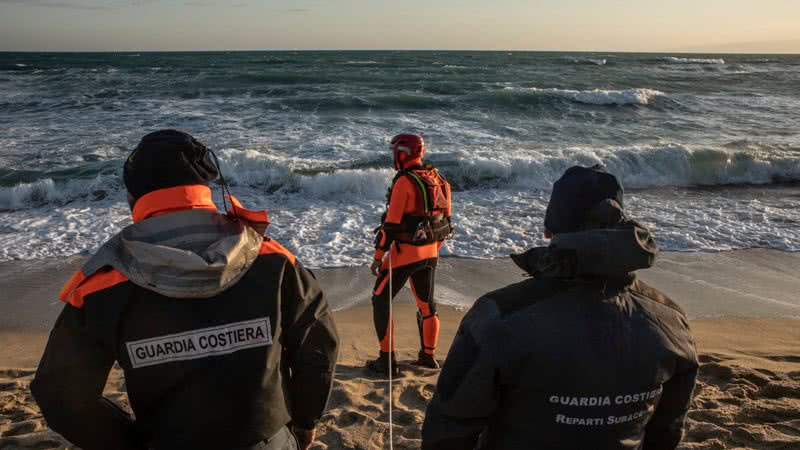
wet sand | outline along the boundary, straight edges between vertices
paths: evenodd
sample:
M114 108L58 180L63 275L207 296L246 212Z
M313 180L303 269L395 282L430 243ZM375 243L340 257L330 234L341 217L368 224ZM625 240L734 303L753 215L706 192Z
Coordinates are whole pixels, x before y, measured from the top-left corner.
M713 254L683 253L663 253L656 268L640 273L644 279L665 291L689 312L702 362L700 382L687 425L688 432L681 449L800 449L800 320L800 264L800 254L763 250L749 250ZM47 332L62 306L54 300L61 285L80 263L80 259L69 262L0 262L0 411L0 449L67 448L68 444L46 427L27 389L47 336ZM382 449L388 436L387 381L366 372L362 367L377 351L370 309L366 304L373 279L365 268L314 270L330 298L342 339L340 364L329 408L320 425L317 449ZM407 291L400 294L397 309L397 344L403 374L393 388L395 448L418 449L419 433L425 408L435 386L437 372L409 366L419 346L413 308ZM460 307L441 307L442 327L440 358L444 357L467 305L484 292L521 279L521 273L508 258L489 261L445 257L437 277L437 296L441 303ZM114 370L107 386L107 395L125 406L127 402L122 375Z

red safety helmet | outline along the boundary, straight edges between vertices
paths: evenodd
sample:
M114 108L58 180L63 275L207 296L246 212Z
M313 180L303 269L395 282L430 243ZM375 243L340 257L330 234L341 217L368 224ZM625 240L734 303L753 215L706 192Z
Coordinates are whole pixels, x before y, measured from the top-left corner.
M420 136L412 134L400 134L391 139L391 148L393 152L394 164L397 170L403 169L404 163L416 160L420 160L424 156L425 146L424 139ZM405 153L405 158L400 155Z

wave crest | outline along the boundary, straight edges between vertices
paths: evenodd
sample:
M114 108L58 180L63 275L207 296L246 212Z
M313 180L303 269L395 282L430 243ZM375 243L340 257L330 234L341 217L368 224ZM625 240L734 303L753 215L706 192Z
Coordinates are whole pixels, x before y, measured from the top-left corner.
M670 186L699 186L750 184L766 184L785 181L800 181L800 165L791 152L750 150L740 151L706 148L695 149L681 144L603 148L577 147L554 151L529 151L499 158L457 154L430 159L458 190L513 188L547 190L570 166L602 164L628 187L643 188ZM362 164L358 167L347 166L345 162L331 163L281 158L250 150L227 150L222 153L223 168L228 178L235 184L263 187L266 192L298 193L312 197L330 199L348 196L370 199L382 198L393 172L385 161L376 161L369 165Z
M581 64L592 65L603 66L607 64L608 60L604 58L568 58L567 60L575 64Z
M51 178L45 178L31 182L22 182L10 187L0 187L0 210L11 210L48 204L64 204L77 199L88 198L94 200L100 200L107 196L109 190L114 191L119 190L120 183L117 177L99 175L94 178L88 179L76 179L58 183Z
M664 57L663 60L669 63L680 64L726 64L725 60L721 58L696 58L676 57L670 56L668 57Z
M269 193L298 193L316 198L329 198L341 195L357 196L363 198L382 198L393 172L389 169L368 167L359 169L337 168L336 162L281 157L250 150L239 150L229 149L221 152L222 169L227 179L236 185L259 186Z
M754 184L800 181L800 161L793 150L772 148L767 152L749 144L746 150L733 150L710 148L694 148L679 144L599 148L577 147L558 150L524 151L511 152L498 158L473 154L434 154L431 162L441 170L457 191L477 191L491 189L505 189L547 191L566 169L574 165L588 166L602 164L629 188L679 187ZM224 175L231 185L250 188L265 195L297 195L312 199L334 201L381 200L394 173L388 160L362 161L327 161L282 156L250 150L227 149L219 153ZM54 204L63 204L77 200L100 200L112 193L121 194L123 188L117 176L99 175L93 178L75 179L64 182L46 178L9 187L0 187L0 210L10 210Z
M530 88L517 88L509 87L505 89L515 90L535 95L551 96L585 104L602 106L615 105L621 106L626 105L636 105L645 106L650 104L655 98L665 96L665 93L654 89L642 88L636 88L621 90L606 90L602 89L584 90L578 90L551 88L545 89L532 87Z

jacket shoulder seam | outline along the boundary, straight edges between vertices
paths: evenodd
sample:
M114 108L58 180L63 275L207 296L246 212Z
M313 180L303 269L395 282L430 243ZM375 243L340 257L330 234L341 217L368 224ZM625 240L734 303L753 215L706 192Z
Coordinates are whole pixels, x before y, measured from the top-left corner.
M549 285L534 278L515 283L486 294L483 297L493 302L498 311L501 318L515 313L527 308L536 306L548 301L556 297L563 292L563 287L555 285ZM508 296L508 292L515 288L517 288L526 283L537 283L529 288L533 295L523 298L513 297L519 301L509 300L505 300ZM539 293L534 291L539 289Z
M640 280L636 280L630 288L632 291L653 302L666 306L675 311L685 318L687 313L676 303L667 296Z
M289 251L279 243L273 239L266 239L262 242L259 253L259 256L270 255L277 255L281 256L285 258L294 266L296 262L296 257Z

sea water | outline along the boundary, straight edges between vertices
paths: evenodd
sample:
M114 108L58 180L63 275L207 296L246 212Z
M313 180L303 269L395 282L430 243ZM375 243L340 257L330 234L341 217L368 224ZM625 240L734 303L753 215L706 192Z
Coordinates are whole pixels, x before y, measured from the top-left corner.
M552 183L571 165L604 164L626 187L625 205L630 214L653 228L662 250L711 251L755 247L800 251L800 56L497 52L429 52L207 52L179 53L0 53L0 260L68 257L88 254L131 221L120 173L123 161L144 134L166 127L188 131L217 152L232 192L251 208L267 208L273 221L269 232L311 267L357 265L370 261L373 228L378 224L392 170L388 140L400 131L424 134L429 158L454 185L453 206L457 236L445 245L442 253L471 257L497 257L542 243L543 216Z

